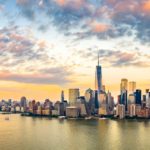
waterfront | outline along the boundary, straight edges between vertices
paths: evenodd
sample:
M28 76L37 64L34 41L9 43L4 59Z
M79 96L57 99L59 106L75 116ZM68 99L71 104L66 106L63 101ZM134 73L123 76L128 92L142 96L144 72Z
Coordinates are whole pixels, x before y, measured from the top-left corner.
M150 121L138 120L139 121L133 120L74 120L64 120L43 118L23 117L18 114L13 114L9 115L0 115L0 149L7 150L31 150L35 149L40 150L96 150L132 150L133 148L137 150L148 150L150 147L149 137L150 131ZM4 119L9 116L9 121Z

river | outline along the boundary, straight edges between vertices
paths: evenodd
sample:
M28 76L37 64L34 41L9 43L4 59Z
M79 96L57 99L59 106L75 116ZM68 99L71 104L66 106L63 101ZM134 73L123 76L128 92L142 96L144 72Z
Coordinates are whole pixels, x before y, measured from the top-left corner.
M55 119L43 118L23 117L18 114L4 115L0 114L0 150L150 150L150 121L138 120L139 121L133 120L74 120L63 120ZM9 120L5 119L9 116Z

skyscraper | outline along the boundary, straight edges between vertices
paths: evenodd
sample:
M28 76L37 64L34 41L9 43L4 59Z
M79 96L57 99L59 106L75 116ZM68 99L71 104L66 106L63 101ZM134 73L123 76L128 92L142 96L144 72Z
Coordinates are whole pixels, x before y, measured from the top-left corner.
M27 106L27 102L26 97L21 97L20 103L21 107L25 107L24 108Z
M89 88L89 90L88 88L85 92L85 98L87 105L88 113L90 114L94 114L95 106L95 102L93 96L93 90Z
M95 90L93 92L93 98L95 102L95 109L98 109L99 107L98 96L98 92L99 91Z
M135 100L136 104L140 104L141 106L141 90L137 89L135 93Z
M146 89L146 107L150 108L150 93L149 89Z
M114 99L109 91L108 90L107 96L107 100L109 112L113 111L114 107Z
M124 104L125 106L126 111L127 109L127 89L126 91L125 89L121 91L121 104Z
M136 88L136 82L132 81L130 82L129 83L129 94L133 94L135 92Z
M87 103L91 101L89 100L92 100L92 96L93 90L89 88L89 90L88 88L85 92L85 99Z
M120 87L121 91L128 90L128 80L126 79L121 79L121 82Z
M99 52L98 55L98 65L96 67L95 82L95 90L99 91L98 92L99 94L102 89L102 70L100 65L99 64Z
M75 105L76 102L78 97L80 96L79 89L78 88L76 89L69 89L69 101L70 105Z
M106 92L103 91L102 90L98 96L99 96L99 115L107 115L108 113L108 107L107 96Z
M120 86L121 94L121 98L120 103L125 105L125 109L127 110L127 96L128 84L128 80L126 79L122 79L121 82Z
M62 91L61 94L61 101L63 104L64 100L64 91Z

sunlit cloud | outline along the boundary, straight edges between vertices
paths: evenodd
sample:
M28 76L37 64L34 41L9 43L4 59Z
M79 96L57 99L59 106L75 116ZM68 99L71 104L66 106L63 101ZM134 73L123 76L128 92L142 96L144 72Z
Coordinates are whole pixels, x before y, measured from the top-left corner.
M67 78L67 74L70 74L64 71L66 70L63 70L63 68L50 68L48 73L40 72L42 73L38 73L32 74L34 73L28 74L23 74L19 73L21 74L12 73L8 71L0 72L0 80L10 81L14 81L24 83L42 84L54 84L54 85L56 84L63 85L68 83L72 81L68 79ZM61 73L61 77L60 79L60 75ZM52 70L56 69L55 70L55 71Z
M90 24L92 32L97 32L95 33L103 32L107 31L110 27L108 24L100 23L101 22L92 21Z
M144 2L143 6L143 10L147 12L150 12L150 0L148 0Z

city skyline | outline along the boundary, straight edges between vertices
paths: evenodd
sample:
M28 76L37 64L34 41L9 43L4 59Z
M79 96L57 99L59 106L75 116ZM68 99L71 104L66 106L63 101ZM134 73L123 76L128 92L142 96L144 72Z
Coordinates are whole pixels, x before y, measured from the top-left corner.
M42 102L35 100L30 100L25 97L21 97L19 101L13 100L12 99L6 100L0 100L0 111L4 114L8 113L12 114L17 113L21 113L22 116L51 117L56 117L60 119L76 118L93 119L99 118L122 119L150 119L150 89L146 89L142 93L142 89L136 89L136 82L130 82L126 79L121 79L120 87L120 91L116 103L113 96L110 91L105 91L105 88L94 90L90 89L90 88L85 91L84 95L80 94L80 88L68 89L69 93L68 99L65 99L64 92L63 90L60 95L61 95L60 99L54 102L49 99L46 99ZM100 82L97 80L98 84ZM101 78L98 79L101 80ZM98 65L99 67L99 62ZM97 72L97 67L96 70Z
M4 1L0 0L0 20L4 20L0 24L0 60L1 64L0 69L0 99L6 99L10 98L15 99L20 99L20 97L25 96L30 99L35 99L39 100L49 98L53 100L60 99L60 93L63 89L66 97L68 97L68 88L80 88L82 95L87 88L95 89L95 67L97 64L97 52L100 51L100 65L102 66L103 80L104 85L106 85L106 90L110 90L113 96L117 96L120 91L120 81L122 78L126 78L130 81L135 81L137 89L141 89L144 90L150 87L150 79L149 77L150 71L149 31L149 22L150 0L134 1L102 0L98 1L94 0L37 0L20 0Z

